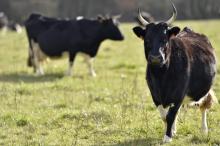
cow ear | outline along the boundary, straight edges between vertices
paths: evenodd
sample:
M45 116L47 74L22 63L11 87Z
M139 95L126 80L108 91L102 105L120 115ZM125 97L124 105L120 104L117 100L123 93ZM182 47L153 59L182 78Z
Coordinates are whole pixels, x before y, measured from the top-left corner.
M144 38L145 34L145 30L142 28L138 26L133 28L133 32L134 32L136 36L142 39Z
M99 22L103 22L105 19L102 15L98 15L97 18L97 19Z
M169 39L170 38L177 35L180 31L180 28L178 27L174 27L168 30Z

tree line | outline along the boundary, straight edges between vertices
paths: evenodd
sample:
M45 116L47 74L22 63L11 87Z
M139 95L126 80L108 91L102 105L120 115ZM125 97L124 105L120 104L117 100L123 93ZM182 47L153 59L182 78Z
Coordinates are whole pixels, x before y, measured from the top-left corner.
M98 14L107 14L111 15L118 14L122 14L122 20L129 22L134 21L134 17L137 13L137 9L138 7L145 11L149 12L156 20L162 20L167 18L171 15L172 9L169 0L0 0L0 10L6 13L9 17L11 19L21 22L27 18L30 13L34 12L41 13L48 16L66 18L73 18L77 16L84 16L90 18L95 16ZM215 19L220 17L220 0L173 0L178 12L178 19L184 20L187 19Z

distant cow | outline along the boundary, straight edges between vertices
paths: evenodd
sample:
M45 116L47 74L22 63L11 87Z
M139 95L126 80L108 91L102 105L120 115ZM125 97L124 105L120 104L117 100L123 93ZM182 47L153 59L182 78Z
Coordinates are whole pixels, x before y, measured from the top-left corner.
M95 72L93 69L93 62L92 64L94 58L97 54L99 47L102 42L107 39L116 40L123 40L124 38L118 27L118 21L116 17L110 18L104 18L100 17L96 20L81 19L77 20L63 20L52 18L45 17L38 14L33 14L26 20L25 25L29 42L29 50L28 65L33 66L36 73L41 75L44 74L43 70L41 66L41 62L45 59L46 56L51 57L59 57L65 52L69 52L69 68L67 72L67 76L72 74L72 68L73 64L76 54L80 52L86 54L86 60L90 69L90 73L92 76L96 76Z
M20 33L22 32L22 27L19 23L12 21L10 21L7 26L7 30L8 29L15 32Z
M21 33L22 31L22 27L17 23L13 21L9 21L9 20L5 13L4 12L0 12L0 28L3 32L4 33L8 30L14 31L18 33Z
M167 22L152 23L148 23L142 16L139 9L139 19L145 27L144 29L139 26L133 28L134 33L140 38L144 39L144 44L146 60L148 61L147 66L146 78L154 103L157 107L164 122L166 127L166 132L163 141L168 142L172 141L172 137L176 132L176 121L178 113L184 99L189 98L193 101L189 106L199 106L202 113L202 129L206 134L208 130L206 119L206 112L211 106L213 102L217 100L211 88L216 72L216 61L213 48L207 37L205 35L197 33L188 28L183 29L180 33L180 27L167 27L175 20L177 13L175 6L172 4L174 12L172 17Z

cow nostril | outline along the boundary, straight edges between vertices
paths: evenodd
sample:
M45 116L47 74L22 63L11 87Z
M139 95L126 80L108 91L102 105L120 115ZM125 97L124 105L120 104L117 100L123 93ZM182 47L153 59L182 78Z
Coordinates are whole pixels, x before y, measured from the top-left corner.
M160 64L162 60L162 56L160 55L157 56L149 55L148 60L149 58L150 63L155 64Z

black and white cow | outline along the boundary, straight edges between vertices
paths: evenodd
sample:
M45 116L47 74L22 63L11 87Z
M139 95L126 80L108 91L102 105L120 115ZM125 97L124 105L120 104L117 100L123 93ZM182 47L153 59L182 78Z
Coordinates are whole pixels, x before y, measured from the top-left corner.
M138 26L133 28L134 33L140 38L144 40L145 55L147 62L147 66L146 79L155 105L156 105L165 124L166 132L163 141L168 142L172 141L172 137L176 132L176 121L179 110L184 100L188 98L193 101L188 105L192 106L196 106L200 107L202 114L202 129L206 134L208 130L206 119L206 112L211 106L213 102L217 102L217 99L211 89L216 72L216 61L213 48L207 37L205 35L197 33L188 28L184 28L180 33L180 27L168 27L175 20L177 13L175 6L172 4L174 12L172 17L167 22L149 23L142 17L139 9L139 19L145 27L145 28Z
M38 14L33 14L25 21L25 26L27 33L29 44L30 49L29 50L28 65L33 66L36 73L41 75L44 74L43 70L41 66L42 61L44 60L46 56L51 57L59 57L65 52L69 52L69 68L66 75L71 75L73 63L76 56L79 52L85 54L89 68L91 76L97 76L93 68L93 59L97 54L100 44L106 39L122 41L124 38L118 27L119 22L117 17L107 18L99 17L95 20L91 20L80 18L73 20L63 20L52 18L45 17Z
M7 30L14 31L18 33L21 33L22 32L22 28L21 25L13 21L9 20L7 16L4 12L0 12L0 31L1 29L3 34L6 33Z

